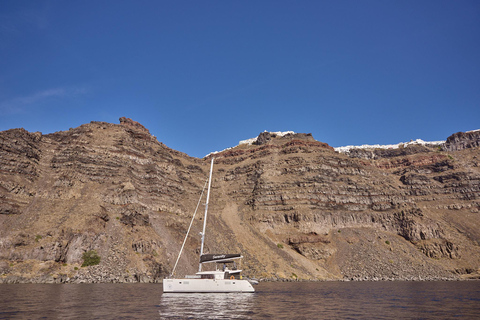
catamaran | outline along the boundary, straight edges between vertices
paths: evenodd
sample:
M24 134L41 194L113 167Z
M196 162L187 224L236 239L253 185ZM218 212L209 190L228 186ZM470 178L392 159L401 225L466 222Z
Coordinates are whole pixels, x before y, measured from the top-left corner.
M235 261L244 257L240 254L204 254L204 247L208 208L214 159L212 157L209 177L208 182L208 187L203 224L203 230L201 234L201 244L199 270L195 275L187 275L183 278L174 278L174 272L185 244L197 211L201 199L203 195L203 191L192 219L185 238L170 277L163 279L163 292L168 293L191 293L234 292L253 292L255 291L252 285L258 283L256 280L244 279L241 275L241 270L237 268ZM209 271L202 271L202 265L210 263L215 263L215 270ZM221 269L218 265L222 265Z

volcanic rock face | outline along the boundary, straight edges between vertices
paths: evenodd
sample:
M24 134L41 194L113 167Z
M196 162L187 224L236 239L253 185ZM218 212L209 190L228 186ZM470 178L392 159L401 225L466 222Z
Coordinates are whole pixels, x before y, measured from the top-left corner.
M4 281L86 281L155 281L166 274L168 268L169 250L176 251L183 231L183 216L188 214L196 199L205 174L199 166L203 162L167 148L153 138L143 126L124 119L122 125L94 122L68 131L45 135L29 133L22 129L8 130L0 134L0 236L0 259L10 266ZM80 268L83 253L90 250L97 250L102 258L100 266ZM53 274L53 279L44 279L44 274Z
M314 140L310 134L288 134L281 137L264 131L253 145L241 145L216 155L213 177L206 243L206 252L242 252L245 257L243 267L247 276L270 279L431 279L477 277L480 264L480 229L479 222L480 170L478 164L479 149L472 138L458 137L445 144L454 151L441 151L438 147L412 146L401 149L351 152L347 155L337 153L327 144ZM194 210L208 175L209 159L197 159L168 148L153 137L140 123L121 117L120 125L93 122L68 131L45 135L14 128L0 133L0 282L157 282L171 272ZM197 268L200 240L197 235L203 224L201 215L197 215L176 274L193 273ZM83 254L94 249L102 259L99 265L82 267Z
M475 148L480 146L480 130L474 130L476 131L463 132L459 132L454 134L447 138L445 145L445 150L450 151L457 151L469 148Z

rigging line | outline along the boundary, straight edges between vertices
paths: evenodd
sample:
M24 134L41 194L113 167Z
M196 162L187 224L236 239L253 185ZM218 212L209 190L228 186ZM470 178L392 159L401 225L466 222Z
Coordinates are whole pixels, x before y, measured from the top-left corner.
M204 191L207 185L208 179L207 179L202 190L200 197L193 215L186 235L181 248L178 256L173 269L171 273L171 276L173 276L180 257L184 247L187 239L194 220L196 214L200 204Z
M210 191L212 179L213 167L214 161L214 157L212 157L211 162L209 178L208 183L208 188L206 201L203 228L201 241L201 245L200 258L203 254L205 237L207 219L208 207L209 203ZM199 272L203 271L202 270L202 263L199 263Z

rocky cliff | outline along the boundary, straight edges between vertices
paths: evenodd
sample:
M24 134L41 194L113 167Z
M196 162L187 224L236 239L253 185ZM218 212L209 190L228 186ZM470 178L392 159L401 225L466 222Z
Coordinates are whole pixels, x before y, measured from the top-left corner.
M254 143L241 145L216 154L206 241L206 252L242 252L245 258L242 266L247 276L265 279L309 279L313 280L340 279L369 280L392 279L457 279L478 277L480 265L480 234L479 217L480 199L479 137L468 133L454 135L442 146L410 146L393 150L362 150L342 154L308 134L277 135L263 132ZM208 175L209 159L197 159L169 148L154 138L140 123L122 117L119 124L93 122L68 131L44 135L16 129L0 132L0 282L158 282L171 272L197 202ZM195 220L176 274L194 273L197 267L202 218L200 213ZM86 254L94 252L101 260L97 265L85 266Z
M470 148L475 148L480 146L480 130L476 130L472 131L464 132L459 132L454 134L447 138L444 149L448 151L457 151Z

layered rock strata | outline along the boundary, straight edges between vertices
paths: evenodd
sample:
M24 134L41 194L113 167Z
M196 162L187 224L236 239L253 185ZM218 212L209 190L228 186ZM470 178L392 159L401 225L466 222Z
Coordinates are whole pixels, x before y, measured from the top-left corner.
M280 136L262 132L253 144L243 144L215 155L215 160L206 246L207 252L242 252L245 257L243 267L247 276L273 280L392 280L456 279L477 277L480 264L480 228L478 224L480 189L479 149L476 134L456 135L442 147L412 146L395 150L354 151L346 155L335 152L328 144L317 141L309 134L289 134ZM170 273L208 174L209 159L197 159L169 148L154 138L140 123L121 117L119 125L100 122L93 122L68 131L44 135L17 129L0 132L0 282L157 282ZM177 271L179 275L195 272L197 267L202 217L198 214ZM83 253L94 250L102 257L99 265L82 267Z

